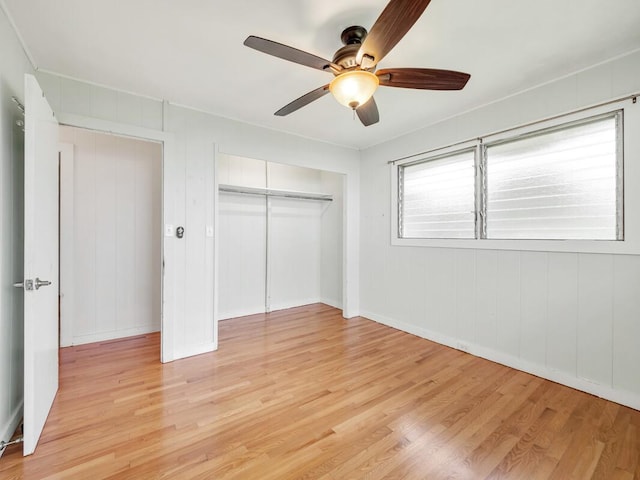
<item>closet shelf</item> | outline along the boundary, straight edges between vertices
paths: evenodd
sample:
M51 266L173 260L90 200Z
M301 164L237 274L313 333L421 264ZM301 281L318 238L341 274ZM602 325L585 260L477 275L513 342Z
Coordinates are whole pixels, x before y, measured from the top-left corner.
M220 192L241 194L250 195L259 195L271 197L279 197L297 199L325 201L333 201L333 196L330 194L326 194L306 192L264 188L251 187L223 184L219 184L218 188Z

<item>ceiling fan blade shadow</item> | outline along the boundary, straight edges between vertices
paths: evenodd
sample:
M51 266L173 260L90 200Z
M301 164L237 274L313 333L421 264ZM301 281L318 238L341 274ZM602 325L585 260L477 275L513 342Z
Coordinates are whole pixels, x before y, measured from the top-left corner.
M356 112L360 120L364 126L369 126L379 122L379 113L377 105L373 97L371 97L365 104L357 108Z
M316 69L331 72L330 68L333 64L328 60L292 47L266 39L254 36L250 36L244 41L244 45L267 54L295 63Z
M281 109L274 113L274 115L279 116L284 116L288 115L305 106L329 93L329 85L327 84L312 91L300 97L283 107Z
M382 69L376 72L379 79L380 85L392 87L433 90L460 90L464 88L470 78L469 74L455 71L438 69L412 68L392 68L388 69Z
M383 59L411 28L420 17L429 4L431 0L391 0L380 15L365 38L356 58L357 63L364 69L370 69Z

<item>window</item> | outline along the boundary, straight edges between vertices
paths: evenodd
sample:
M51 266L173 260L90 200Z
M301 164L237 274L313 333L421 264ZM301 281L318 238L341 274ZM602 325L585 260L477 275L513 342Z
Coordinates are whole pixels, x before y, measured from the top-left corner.
M485 150L486 174L486 238L509 239L567 239L616 240L622 238L622 225L617 216L622 207L618 205L618 133L619 113L542 132L488 146Z
M401 211L400 236L404 238L475 238L475 208L474 195L475 177L474 150L468 150L407 165L401 167L402 186L400 207Z
M623 240L622 110L561 123L556 122L546 128L529 129L479 139L464 149L407 161L397 167L397 239L477 239L487 243L491 240L601 240L610 241Z

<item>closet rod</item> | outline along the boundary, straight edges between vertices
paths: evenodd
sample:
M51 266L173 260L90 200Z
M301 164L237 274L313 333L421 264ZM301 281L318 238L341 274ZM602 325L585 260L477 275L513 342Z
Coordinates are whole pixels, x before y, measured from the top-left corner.
M333 196L329 194L325 194L311 193L262 188L235 186L233 185L219 184L219 191L221 192L251 195L259 195L273 197L279 197L295 199L327 201L333 201Z

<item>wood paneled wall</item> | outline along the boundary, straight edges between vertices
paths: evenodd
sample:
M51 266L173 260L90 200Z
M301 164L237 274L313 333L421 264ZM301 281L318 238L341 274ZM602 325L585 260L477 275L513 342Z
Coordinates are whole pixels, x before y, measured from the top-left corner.
M163 360L168 361L217 349L215 306L215 236L207 236L207 228L216 226L215 211L216 194L215 159L217 151L230 154L344 174L346 183L344 272L346 276L344 302L345 316L351 317L359 314L359 187L360 155L357 151L265 129L145 97L137 96L39 71L37 77L52 107L63 124L87 127L164 141L163 202L164 212L163 225L185 226L185 237L181 240L165 236L163 241L164 257L163 296Z
M426 337L640 409L640 347L640 256L634 255L505 250L467 249L391 246L389 241L391 201L388 160L590 105L640 90L640 52L624 57L501 101L364 151L362 164L361 301L363 315ZM635 168L640 160L640 146L634 141L626 143L625 164ZM627 199L635 199L640 185L628 181L625 187ZM629 108L639 108L629 101Z

